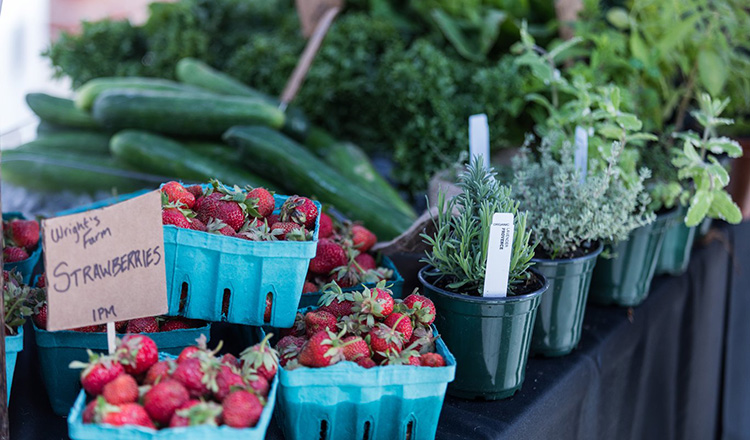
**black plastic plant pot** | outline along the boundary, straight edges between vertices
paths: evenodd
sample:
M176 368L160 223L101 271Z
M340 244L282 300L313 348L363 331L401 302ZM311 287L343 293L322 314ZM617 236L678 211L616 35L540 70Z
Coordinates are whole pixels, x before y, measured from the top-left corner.
M697 231L697 227L687 227L683 220L687 210L683 207L680 207L680 214L670 227L665 231L663 244L659 255L656 272L658 274L680 275L685 272L688 266L693 245Z
M542 298L537 310L531 345L531 354L551 357L567 355L575 348L580 340L584 314L593 272L598 257L604 246L600 244L595 250L581 257L568 259L534 259L534 268L540 272L546 279L549 285L548 291Z
M433 279L427 272L432 268L428 266L420 270L418 275L425 294L435 303L437 316L435 324L446 345L457 347L451 349L456 359L456 378L448 387L448 394L462 398L495 400L509 397L522 387L537 307L548 286L546 279L538 271L532 270L542 283L542 288L527 294L502 298L487 298L464 295L444 290L432 284Z
M593 273L590 293L589 297L591 302L601 305L614 305L628 307L638 306L647 298L658 260L665 233L667 228L678 214L678 209L657 216L656 220L652 223L633 230L628 239L620 242L609 249L614 258L600 258Z

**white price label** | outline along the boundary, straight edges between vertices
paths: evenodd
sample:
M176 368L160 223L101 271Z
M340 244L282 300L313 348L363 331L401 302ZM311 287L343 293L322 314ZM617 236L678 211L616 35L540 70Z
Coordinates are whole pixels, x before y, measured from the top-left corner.
M488 245L488 251L485 272L485 279L483 293L483 297L506 297L507 295L509 274L514 231L514 216L510 213L495 213L493 216Z

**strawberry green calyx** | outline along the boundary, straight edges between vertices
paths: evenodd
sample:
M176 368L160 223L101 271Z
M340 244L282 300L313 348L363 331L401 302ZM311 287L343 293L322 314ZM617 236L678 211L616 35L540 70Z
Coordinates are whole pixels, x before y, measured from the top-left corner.
M372 328L365 323L366 319L363 319L361 315L355 314L342 316L337 323L337 327L339 328L347 334L351 334L359 336L366 335L370 330Z
M88 362L83 362L78 360L70 362L68 367L71 369L83 369L82 376L86 376L97 364L100 364L107 368L111 366L115 359L113 356L98 354L87 348Z
M188 420L188 426L198 426L202 425L211 426L218 426L217 420L218 420L222 413L222 406L218 403L208 401L210 402L201 402L184 409L179 409L174 413L178 416Z
M246 193L238 186L236 185L231 189L228 188L216 179L212 179L210 182L215 192L223 194L221 200L234 202L238 204L242 210L244 215L257 218L261 218L262 216L258 211L258 199L253 197L248 198Z
M272 230L269 226L267 220L254 218L251 220L247 220L237 234L242 237L252 241L278 241L282 232L278 230Z
M410 365L419 366L419 361L420 353L412 348L406 348L400 351L400 352L389 348L384 354L385 360L384 364L391 365Z
M38 288L32 288L23 284L21 274L15 270L9 272L3 271L7 275L7 281L3 284L4 314L6 330L6 334L11 335L16 333L16 329L25 323L26 317L31 316L33 312L32 308L35 298L43 297L45 293Z
M240 355L240 359L242 362L242 370L243 376L250 373L250 370L258 370L262 367L269 372L275 372L279 363L278 356L278 352L270 346L268 342L273 335L272 333L268 333L260 343L245 349Z
M323 286L321 289L323 292L321 296L318 301L318 306L327 306L336 301L352 301L354 296L350 293L345 293L337 283L332 282Z
M282 205L280 212L280 217L281 221L291 221L303 225L307 222L307 215L299 209L305 202L303 198L296 196L292 196Z
M307 231L304 227L300 227L302 228L295 229L287 233L285 237L286 241L312 241L313 237L312 231Z

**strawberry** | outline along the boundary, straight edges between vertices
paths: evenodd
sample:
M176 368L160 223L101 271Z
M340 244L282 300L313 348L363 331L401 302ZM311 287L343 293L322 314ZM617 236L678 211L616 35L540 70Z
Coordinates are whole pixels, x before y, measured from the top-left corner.
M280 220L283 222L293 222L305 226L307 229L314 230L318 214L318 210L313 201L305 197L298 196L291 196L285 201L280 210Z
M190 218L190 229L205 232L207 231L207 226L200 220L196 218L192 218L191 220Z
M117 426L133 425L156 429L148 414L142 406L136 403L128 403L120 405L110 405L105 402L104 409L100 410L102 414L101 419L101 423Z
M305 281L302 292L303 294L308 293L314 293L318 291L319 290L317 286L313 283L309 281Z
M385 318L393 312L394 302L391 292L384 288L384 282L380 282L375 288L371 289L366 287L361 291L353 292L352 297L354 304L352 309L354 313L360 314L365 321L365 323L371 327L375 325L375 318Z
M254 218L244 223L238 234L242 238L253 241L275 241L279 240L279 236L284 232L278 229L272 229L266 220Z
M295 231L304 230L304 227L296 223L292 222L284 222L280 221L272 224L271 228L279 240L285 240L287 235Z
M40 274L37 280L37 284L36 287L41 288L45 288L46 286L46 275L44 272Z
M92 326L87 326L75 328L71 329L71 331L74 331L86 333L91 333L106 332L106 325L90 325Z
M431 329L420 324L418 324L414 329L412 335L407 343L410 346L414 345L414 349L423 354L434 351L435 348L434 343L435 338Z
M432 367L442 367L446 365L445 359L440 354L436 353L426 353L421 356L421 366Z
M193 185L188 187L187 186L186 190L193 195L196 201L201 197L203 196L203 188L199 185Z
M245 349L240 355L240 359L242 364L242 374L245 375L252 371L263 377L268 381L271 382L276 373L278 365L278 354L267 341L274 335L270 332L261 342Z
M206 226L206 232L210 233L219 234L227 236L233 237L237 235L235 229L222 221L214 218L210 220Z
M167 321L162 324L159 330L161 332L167 332L177 330L197 328L203 324L198 321L190 320L182 318L175 318Z
M412 293L403 300L403 304L410 309L414 320L419 323L426 325L429 325L433 323L435 319L436 311L434 304L430 299L416 293Z
M147 371L150 367L158 362L158 350L156 345L152 339L143 335L126 335L121 341L116 351L116 355L128 374L136 375Z
M346 265L347 261L346 253L343 248L331 240L325 239L320 239L317 244L316 256L311 260L309 268L311 272L324 275L329 274L334 268Z
M339 362L345 359L343 350L344 350L343 342L340 337L329 330L323 330L316 333L306 341L298 356L299 363L306 366L316 368L326 367Z
M126 333L155 333L160 331L159 326L157 321L155 317L144 317L133 319L128 321L126 328Z
M235 231L239 229L243 224L245 219L245 215L241 206L235 201L225 199L225 196L218 192L214 192L201 198L200 203L196 205L196 209L197 219L208 226L211 220L215 219L219 220L230 227Z
M28 249L32 249L38 244L40 232L39 222L32 220L14 219L9 222L7 228L7 235L10 240L15 246Z
M351 232L352 240L354 247L358 250L363 253L368 251L374 246L377 241L377 238L374 233L373 233L363 226L359 225L353 225L351 228Z
M188 391L191 397L197 398L208 395L211 392L217 392L216 375L217 371L215 367L218 361L213 362L209 359L205 358L192 357L180 362L171 377L183 384Z
M358 269L363 273L368 271L376 269L377 267L374 257L372 255L363 252L357 255L354 259L358 266Z
M127 327L129 322L130 321L127 320L123 321L116 321L115 324L115 329L117 333L126 333Z
M138 384L134 378L127 374L122 374L106 384L102 390L102 395L108 403L115 405L136 402L139 396Z
M370 358L370 349L366 341L361 336L350 336L343 339L345 345L343 350L344 358L348 361L355 361L360 358Z
M371 348L373 352L381 357L385 357L386 353L390 351L396 354L402 351L404 344L403 337L401 333L386 325L381 323L378 323L369 334Z
M271 214L265 218L267 224L272 226L276 223L280 221L280 219L279 215L275 214Z
M354 302L350 300L351 295L343 292L339 286L335 283L330 283L323 287L324 292L317 303L321 306L319 310L323 309L329 312L338 318L344 316L352 314L353 310Z
M279 354L280 362L281 367L285 366L287 362L297 357L306 340L302 337L288 335L281 338L276 345L276 349Z
M403 365L420 366L421 362L419 353L414 350L406 349L399 352L388 350L385 355L385 360L384 365Z
M183 349L177 359L178 364L189 358L194 357L200 357L209 358L214 356L215 352L211 351L207 348L207 339L205 335L201 334L196 340L197 345L193 346L188 346ZM219 348L215 351L218 352Z
M222 417L225 425L236 428L246 428L255 426L260 418L263 409L263 405L259 399L254 393L244 390L237 390L228 395L222 402L223 412Z
M189 191L181 184L175 181L171 181L164 184L161 189L162 193L167 195L168 201L176 204L180 203L184 204L187 208L192 209L195 203L195 195Z
M264 188L258 187L247 192L247 200L255 199L255 205L260 217L266 217L272 214L275 208L275 201L273 193Z
M336 325L337 321L336 316L329 312L324 310L317 309L317 310L310 311L305 314L306 334L308 338L319 331L327 329L333 331L337 329Z
M306 336L306 326L305 322L304 315L298 312L295 314L295 319L293 324L291 328L281 330L281 336Z
M177 364L181 363L194 355L200 351L199 347L193 346L188 346L183 349L177 359Z
M399 313L392 313L384 320L384 324L388 326L401 333L402 337L405 342L411 338L413 331L412 325L411 321L407 315Z
M357 314L350 315L341 316L336 326L346 334L361 336L365 335L372 329L367 324L368 317Z
M14 246L8 246L3 249L3 258L5 263L9 263L22 261L28 259L29 255L27 251L23 248Z
M173 373L176 368L176 363L173 359L169 359L158 362L149 368L143 381L144 384L149 385L153 385L158 383L169 377Z
M244 377L248 387L254 391L260 396L267 397L270 390L270 383L263 377L257 374L251 373Z
M100 395L104 386L119 376L125 373L123 366L112 356L106 356L93 353L91 350L87 350L89 358L88 363L76 361L70 363L70 368L83 368L81 375L81 384L83 388L89 395L95 396Z
M204 402L194 399L188 401L175 411L169 423L169 428L206 425L209 426L218 426L222 412L222 407L218 403L212 402Z
M333 222L330 216L325 213L321 213L319 223L319 230L318 234L319 238L328 238L333 235Z
M96 410L98 399L93 399L87 404L82 413L82 420L84 424L93 423L96 415Z
M175 380L166 380L155 385L144 395L143 404L146 411L151 418L158 423L163 424L168 424L175 411L191 398L187 389L179 382Z
M239 361L234 355L230 353L226 353L220 358L220 362L224 365L232 367L237 367L241 366Z
M359 357L355 362L360 366L368 369L374 367L378 366L377 365L373 359L369 357Z
M173 225L177 227L191 229L191 221L179 210L175 208L167 208L162 210L162 224L167 225Z
M230 394L234 387L245 388L245 383L242 376L233 368L225 365L221 365L217 374L216 377L217 390L214 392L214 396L217 400L221 401Z
M48 312L47 303L45 302L40 305L40 306L35 312L32 317L33 321L38 328L42 329L46 329L47 321L47 316Z

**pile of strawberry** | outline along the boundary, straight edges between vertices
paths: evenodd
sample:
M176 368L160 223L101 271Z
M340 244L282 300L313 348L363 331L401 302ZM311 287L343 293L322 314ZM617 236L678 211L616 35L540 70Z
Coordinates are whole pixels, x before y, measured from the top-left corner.
M411 294L403 300L394 300L390 291L382 281L373 289L365 288L361 291L344 293L334 282L328 286L319 303L319 307L304 314L298 313L294 326L282 332L284 337L275 345L280 357L280 363L286 370L303 366L317 368L330 366L342 361L352 361L365 368L389 365L407 365L436 367L445 366L445 359L435 351L435 337L430 326L435 318L435 307L431 300L416 293Z
M117 333L146 333L167 332L175 330L197 328L205 326L204 322L196 320L192 320L180 317L172 317L161 316L157 317L147 317L121 321L116 321L115 328ZM39 293L31 298L31 304L33 308L32 319L37 327L43 329L47 329L47 322L48 308L44 291L40 289ZM106 332L106 324L79 327L70 330L80 332L91 333ZM37 280L36 287L43 290L46 286L46 280L45 273L42 273Z
M194 185L187 188L178 182L170 181L162 186L162 221L164 225L169 225L255 241L311 241L318 214L318 210L313 201L305 197L295 196L289 197L282 206L278 215L274 214L275 204L273 193L264 188L247 188L243 190L236 186L229 189L216 180L211 180L211 186L204 191L201 185Z
M107 424L116 426L133 425L156 429L204 425L214 426L225 425L235 428L248 428L256 425L265 406L270 387L277 370L278 360L276 352L267 345L268 338L242 352L239 359L230 354L217 356L218 349L211 351L206 346L204 337L195 346L185 347L177 359L158 360L157 345L146 335L128 335L122 339L113 355L97 355L89 352L89 363L71 362L71 368L84 368L81 377L82 387L91 398L82 415L83 423Z
M29 258L30 254L34 252L38 245L40 232L40 227L38 222L34 220L13 219L9 221L3 221L3 237L4 241L3 254L3 258L6 263L22 261Z
M311 293L320 291L327 283L336 282L339 286L346 288L369 283L374 284L382 280L390 280L394 274L392 270L377 266L375 257L370 251L377 241L376 235L363 226L356 224L335 222L327 213L321 213L316 256L311 260L305 284L302 293Z

